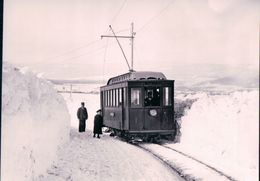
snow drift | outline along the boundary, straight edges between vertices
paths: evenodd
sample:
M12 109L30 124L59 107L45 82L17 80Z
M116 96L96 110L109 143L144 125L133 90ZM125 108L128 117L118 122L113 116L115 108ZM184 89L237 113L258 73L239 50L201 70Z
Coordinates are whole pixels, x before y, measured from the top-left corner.
M70 119L65 101L57 92L50 83L42 79L38 78L32 73L17 69L8 64L4 63L3 71L2 109L2 156L1 160L2 164L1 170L2 174L0 179L4 181L21 180L33 180L45 173L46 170L56 158L56 152L61 145L69 139Z
M237 91L232 93L215 95L208 93L198 93L183 95L177 95L176 98L185 102L188 100L193 100L191 107L186 109L186 112L181 119L181 130L182 136L179 144L171 145L192 155L223 171L228 174L233 176L239 180L258 180L258 167L259 123L259 93L258 89L253 91Z

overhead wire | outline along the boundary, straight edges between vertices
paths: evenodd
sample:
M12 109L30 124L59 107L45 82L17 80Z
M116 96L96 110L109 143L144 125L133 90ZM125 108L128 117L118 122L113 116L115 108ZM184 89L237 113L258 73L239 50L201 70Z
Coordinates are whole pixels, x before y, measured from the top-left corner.
M102 70L102 78L103 80L102 81L104 82L104 76L105 68L106 56L108 47L108 43L109 39L107 39L106 44L106 46L104 56L104 60Z
M97 40L90 42L87 44L83 46L76 48L69 50L71 51L64 52L64 53L51 58L52 59L45 59L48 60L52 60L62 57L64 58L61 59L60 61L56 61L56 62L61 63L71 60L87 55L91 54L92 53L96 53L94 52L102 49L106 47L104 46L103 46L93 50L94 51L89 51L85 53L83 53L79 55L68 58L63 56L72 52L74 51L72 50L76 50L81 49L85 47L89 47L97 43L98 42L100 42L100 38L99 40ZM39 63L35 63L32 65L36 66L41 65L40 61ZM65 58L67 59L64 59Z
M90 47L91 46L101 41L102 40L99 39L92 41L82 46L71 49L60 54L52 57L48 58L48 60L53 60L64 56L74 52L81 49ZM107 42L106 46L103 46L97 49L96 49L93 51L85 53L72 57L66 59L60 62L63 62L74 59L90 54L95 52L96 51L106 48L104 49L107 49L108 44ZM117 12L112 19L111 24L115 21L117 17L120 13L125 4L126 4L127 0L125 0L122 4ZM130 29L122 29L124 30L120 30L116 33L122 32ZM108 28L106 32L108 32L109 28Z
M55 56L49 58L43 59L47 61L48 59L48 61L57 59L64 56L72 53L78 50L85 48L87 48L93 45L98 43L99 41L100 43L100 39L96 39L96 40L90 42L86 44L76 48L71 49Z
M88 51L90 52L83 53L79 55L72 57L69 58L61 61L60 63L75 59L76 59L83 56L89 55L101 50L106 48L106 44L105 46L100 47L93 50L94 51Z
M137 31L138 33L142 31L156 19L164 13L170 6L174 1L175 3L175 0L170 0L169 3L165 4L167 5L165 6L161 9L145 23L137 30L136 29L136 33ZM136 47L134 47L135 52L136 52L135 54L140 61Z
M124 0L124 1L121 5L117 12L116 13L113 17L110 24L111 25L114 23L121 12L127 1L128 0ZM107 38L107 42L104 54L103 65L103 69L102 74L103 80L104 82L105 67L107 53L108 45L109 40ZM118 33L126 31L126 29L123 29L124 30L120 30L115 33ZM106 32L107 34L110 29L109 26ZM127 29L127 31L128 30L130 29Z
M170 2L157 13L155 14L157 15L155 15L147 21L144 25L139 28L136 32L139 32L145 29L145 27L146 27L150 24L157 18L165 11L169 8L172 3L176 1L174 0L170 0Z
M48 61L57 59L66 55L68 55L82 49L87 48L96 44L101 41L99 40L101 39L97 39L97 40L92 41L82 46L77 47L64 52L55 56L48 58ZM104 62L105 64L106 54L107 54L108 42L109 41L108 39L106 45L85 53L83 53L79 55L64 59L58 62L60 63L72 60L79 58L83 56L88 56L86 55L92 54L100 50L105 49L104 58ZM116 14L114 15L111 21L111 25L115 21L121 12L127 1L128 0L124 0ZM128 27L128 29L123 29L116 32L118 33L130 30L129 29ZM108 28L106 32L108 32L109 28Z
M80 49L82 49L90 46L94 44L95 44L101 40L99 39L93 41L88 43L88 44L75 48L74 48L63 53L50 58L48 58L48 60L52 60L63 56L71 53ZM124 0L124 1L117 12L114 16L111 21L111 24L115 21L118 15L119 15L127 0ZM121 32L126 30L120 30L120 32ZM106 32L108 32L109 28L108 28ZM79 58L81 56L80 54ZM77 55L76 57L78 57Z
M122 9L126 3L127 0L124 0L124 1L121 5L119 9L112 19L111 22L110 26L112 24L113 24L116 19L121 12Z

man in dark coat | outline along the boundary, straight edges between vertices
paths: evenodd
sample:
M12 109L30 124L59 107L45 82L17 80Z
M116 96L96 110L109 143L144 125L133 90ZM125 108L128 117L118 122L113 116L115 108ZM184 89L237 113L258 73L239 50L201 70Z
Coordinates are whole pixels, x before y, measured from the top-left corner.
M99 110L101 109L97 110L97 114L95 115L94 122L94 126L93 133L94 133L93 137L95 137L97 133L97 138L100 138L99 134L102 134L103 118L101 115L101 110Z
M77 116L79 120L79 132L85 132L86 122L86 121L88 118L88 114L87 110L84 106L84 101L83 103L82 101L81 106L79 109L78 107Z

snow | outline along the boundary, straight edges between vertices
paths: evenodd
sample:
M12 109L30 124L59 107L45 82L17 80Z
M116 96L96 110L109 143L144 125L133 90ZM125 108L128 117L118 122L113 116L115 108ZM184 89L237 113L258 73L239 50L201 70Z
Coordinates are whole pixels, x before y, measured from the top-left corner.
M180 143L167 145L188 154L216 168L226 174L238 180L258 180L258 146L259 141L258 136L259 131L258 128L258 110L259 106L258 99L258 89L228 92L213 92L208 91L187 93L179 92L175 98L177 105L182 104L187 106L184 113L181 118L181 132ZM90 117L87 123L87 128L92 130L93 126L93 120L95 112L100 106L98 94L72 94L72 99L69 94L63 94L64 97L68 104L71 114L73 127L77 128L78 122L75 113L81 101L86 101ZM201 176L200 178L207 178L208 174L203 175L195 170L201 170L194 167L191 172ZM180 161L181 165L186 164L185 170L189 169L187 163L192 164L181 159ZM173 155L164 155L167 159L171 159Z
M258 136L259 132L258 128L259 106L258 99L259 93L258 89L238 89L226 90L219 87L220 90L210 91L190 91L186 93L182 91L176 91L175 100L178 106L184 107L185 112L180 113L181 131L180 142L176 144L170 144L166 145L190 155L216 168L226 174L238 180L258 180L258 146L259 141ZM98 94L72 94L72 99L69 94L63 94L63 95L68 104L72 119L71 123L73 127L77 128L78 122L75 113L81 101L86 101L90 117L87 123L87 128L92 130L93 126L93 120L95 112L100 106ZM198 175L205 179L208 174L203 175L198 172L193 168L191 172ZM91 85L95 91L101 85ZM185 164L189 163L181 159L180 163ZM172 156L163 155L169 160ZM86 89L90 89L90 85L86 85ZM183 170L188 170L188 166Z
M231 180L221 174L216 173L215 171L204 165L198 162L176 152L165 148L159 145L155 144L142 144L141 146L153 154L160 157L161 158L166 162L173 168L176 170L178 170L179 174L183 176L186 180L209 180L210 177L210 180L222 181L226 181Z
M169 144L170 147L180 150L213 166L227 174L232 176L238 180L258 180L258 162L259 158L258 154L259 150L258 146L259 144L259 90L253 90L251 91L236 91L232 93L213 95L209 93L199 93L183 95L176 95L177 99L181 99L182 101L195 100L190 109L186 109L185 115L181 119L181 141L177 144Z
M97 110L101 108L100 107L99 94L88 94L74 93L71 95L68 93L62 93L61 95L63 96L66 101L69 111L71 118L71 127L76 128L78 128L79 122L79 121L76 114L77 113L77 109L81 106L81 102L84 102L88 112L88 119L86 122L86 128L90 130L92 130L94 125L94 117L96 113Z
M100 102L98 92L100 85L96 84L78 84L72 86L73 92L84 92L70 94L70 84L62 85L56 85L54 90L52 84L36 76L27 69L19 70L4 63L3 75L2 114L2 170L1 180L84 180L180 180L179 176L174 175L171 170L151 155L134 146L104 134L100 139L92 138L93 121L96 110L100 108ZM185 153L212 166L237 180L250 181L259 180L258 174L259 130L259 90L255 88L229 88L225 86L205 90L201 88L176 90L175 101L178 121L181 125L181 135L178 143L168 143L167 146ZM184 175L192 175L202 180L214 179L219 180L225 180L225 178L215 174L210 170L177 154L166 151L157 145L149 144L144 146L159 155L173 165L182 169ZM76 114L81 102L85 102L89 115L87 122L87 132L78 134L78 121ZM56 90L63 91L59 95Z
M60 150L59 155L59 161L48 170L48 175L36 181L48 181L71 180L80 180L103 181L101 180L110 181L131 181L136 180L145 181L143 180L155 181L162 180L167 181L182 180L179 176L175 174L166 166L149 154L133 145L127 143L114 138L106 134L101 136L101 139L93 138L91 130L87 130L85 133L78 133L76 129L72 127L71 132L71 141Z
M57 92L50 83L42 79L38 78L31 72L26 69L20 70L4 62L3 66L2 99L2 138L1 153L1 180L5 181L28 180L32 180L45 173L47 168L57 159L57 149L69 140L70 116L64 100Z

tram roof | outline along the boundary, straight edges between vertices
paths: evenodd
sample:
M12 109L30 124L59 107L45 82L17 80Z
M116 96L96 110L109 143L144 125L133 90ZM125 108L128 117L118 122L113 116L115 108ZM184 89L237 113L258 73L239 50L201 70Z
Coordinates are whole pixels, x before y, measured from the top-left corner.
M164 74L160 72L142 71L134 71L132 72L131 72L114 77L110 78L107 83L107 85L109 85L125 81L130 80L167 80Z

